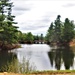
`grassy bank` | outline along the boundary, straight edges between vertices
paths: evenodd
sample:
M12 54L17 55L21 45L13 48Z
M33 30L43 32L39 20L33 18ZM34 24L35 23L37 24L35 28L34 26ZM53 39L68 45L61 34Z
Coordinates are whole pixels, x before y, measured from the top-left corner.
M60 70L58 71L39 71L31 73L25 74L13 73L8 73L6 72L0 73L0 75L75 75L75 70Z
M57 74L70 73L75 73L75 70L58 70L54 71L37 71L29 74Z

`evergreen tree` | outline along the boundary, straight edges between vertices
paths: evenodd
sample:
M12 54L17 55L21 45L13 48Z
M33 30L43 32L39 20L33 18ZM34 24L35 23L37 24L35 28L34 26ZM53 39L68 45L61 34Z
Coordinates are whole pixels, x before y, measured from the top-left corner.
M75 32L75 31L74 27L75 29L74 23L75 22L71 21L67 18L66 17L64 24L62 21L61 23L60 16L61 15L58 15L55 21L53 22L55 23L51 23L51 24L47 32L47 33L46 37L47 41L51 42L55 42L57 44L62 45L64 43L68 43L73 39L75 35L74 36Z
M67 43L68 43L73 39L75 35L74 34L74 25L73 21L71 21L67 18L66 18L64 23L63 34L63 41Z
M60 18L62 16L58 15L54 23L55 24L54 31L54 37L56 42L61 42L61 28L62 26Z
M53 21L50 25L50 26L47 33L46 40L50 42L52 42L54 39L54 34L53 36L54 32L54 28Z
M34 39L34 38L31 32L28 32L26 35L26 39L27 43L32 43Z
M2 44L2 46L6 44L10 44L18 42L17 41L17 35L16 35L18 32L17 28L19 28L17 26L13 26L13 24L16 24L14 21L15 16L12 16L12 10L13 4L14 3L10 2L10 0L0 0L0 41Z

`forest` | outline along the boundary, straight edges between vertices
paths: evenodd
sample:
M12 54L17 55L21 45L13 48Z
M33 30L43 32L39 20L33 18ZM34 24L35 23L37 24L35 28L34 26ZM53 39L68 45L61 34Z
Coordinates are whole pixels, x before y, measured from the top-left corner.
M58 15L55 21L51 23L49 28L47 32L46 39L48 42L53 43L54 42L58 45L68 45L75 37L75 25L73 19L72 21L68 19L70 18L65 18L65 20L63 23L60 19L61 17L62 16Z
M72 21L67 18L66 17L64 22L63 22L59 19L61 19L61 16L59 15L57 15L57 17L55 21L51 23L49 28L48 29L46 36L44 37L42 33L40 36L36 35L34 35L30 32L26 33L22 33L19 29L18 31L19 26L18 28L15 24L17 24L17 22L14 22L14 20L15 16L13 14L12 16L12 11L13 3L8 0L1 0L0 3L0 50L5 50L12 49L18 47L18 44L21 43L26 43L31 44L36 42L34 41L44 41L46 43L50 43L48 44L55 43L59 45L67 44L68 46L69 42L71 42L73 38L74 40L75 34L75 28L74 30L75 26L74 21Z

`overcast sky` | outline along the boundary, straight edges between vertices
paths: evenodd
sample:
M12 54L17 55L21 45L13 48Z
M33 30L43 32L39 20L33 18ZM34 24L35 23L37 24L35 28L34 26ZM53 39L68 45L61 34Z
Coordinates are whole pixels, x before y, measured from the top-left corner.
M19 23L16 25L20 28L18 29L25 33L30 32L31 32L36 35L39 34L37 35L43 34L45 35L49 27L51 22L52 22L56 19L57 15L61 15L61 19L63 22L65 18L69 18L71 20L75 20L75 0L10 0L15 3L13 3L14 5L13 10L13 14L16 16L15 21Z

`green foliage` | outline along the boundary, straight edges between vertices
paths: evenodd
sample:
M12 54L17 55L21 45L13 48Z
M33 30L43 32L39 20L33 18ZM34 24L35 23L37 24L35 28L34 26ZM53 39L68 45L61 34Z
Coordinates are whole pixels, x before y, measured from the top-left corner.
M36 42L34 41L44 41L44 37L42 33L40 36L36 35L34 35L30 32L26 33L19 33L18 37L19 37L18 41L21 43L26 43L31 44Z
M23 33L19 32L18 38L19 36L18 41L21 43L32 43L34 39L34 37L31 32L25 33Z
M25 42L26 40L26 34L24 33L19 33L19 41L21 42Z
M50 42L63 43L68 43L73 39L75 35L74 36L75 30L74 29L75 27L73 21L71 21L67 18L66 17L64 24L60 19L60 15L58 15L55 21L53 22L55 23L52 22L47 32L46 39L46 40Z
M53 37L54 31L54 26L52 22L48 30L46 37L46 41L52 42L53 40L54 35Z
M34 36L34 41L37 40L39 40L40 37L37 35L38 36Z
M65 42L69 42L73 39L75 35L74 34L74 25L73 21L71 21L67 18L66 18L64 23L63 34L63 39Z
M2 47L5 43L6 45L6 41L8 45L9 44L16 43L17 42L17 38L18 38L16 34L20 31L17 30L18 27L12 25L15 24L14 19L16 17L11 14L12 12L13 3L11 2L9 1L11 0L1 0L0 3L0 40L2 43Z
M34 40L33 36L31 32L30 32L26 34L26 41L29 41L30 42Z
M54 27L55 25L54 31L55 35L54 33L55 37L54 35L55 41L59 41L60 43L61 39L61 29L62 25L60 19L60 17L62 16L58 15L54 23L55 24Z
M34 37L34 41L36 40L40 41L38 40L42 40L43 42L44 38L43 34L39 35L35 35Z
M30 65L30 60L28 58L28 60L24 58L23 58L22 62L20 62L16 59L13 59L13 61L11 63L7 62L7 65L3 65L3 68L2 66L1 71L6 72L21 73L24 74L25 73L29 73L35 71L36 69L35 65L31 64Z

